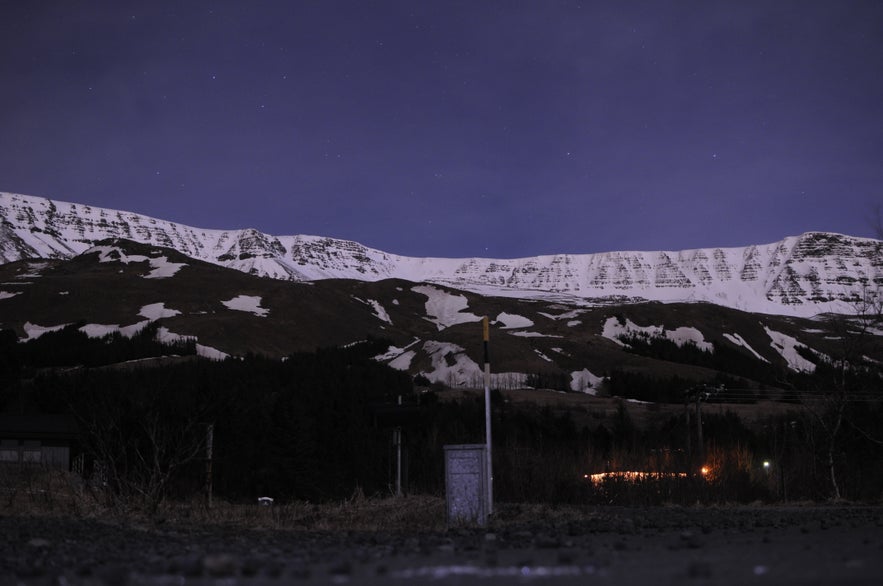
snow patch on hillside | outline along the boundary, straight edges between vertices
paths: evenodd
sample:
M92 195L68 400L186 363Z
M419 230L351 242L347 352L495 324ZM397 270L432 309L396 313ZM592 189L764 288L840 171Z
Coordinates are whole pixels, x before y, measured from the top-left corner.
M430 358L433 370L421 373L430 381L443 383L452 387L464 385L481 376L482 371L478 364L467 356L464 348L456 344L433 341L425 341L422 347L424 351Z
M118 332L121 327L117 324L112 325L100 324L87 324L78 329L80 332L84 333L91 338L99 338Z
M569 319L573 319L578 317L587 311L583 309L574 309L560 314L552 314L545 312L539 312L539 314L550 319L556 320Z
M372 308L373 315L379 319L392 325L392 321L388 313L379 301L371 299L367 300L354 296L352 296L353 299ZM395 301L392 302L396 305Z
M269 310L260 306L262 299L260 296L239 295L231 299L221 302L229 309L251 313L257 316L264 317L268 316Z
M49 263L43 262L29 262L26 266L26 270L16 275L15 279L19 280L28 279L33 279L41 277L42 275L41 271L47 267Z
M422 285L411 288L414 292L424 295L428 298L425 307L428 321L436 324L439 331L457 324L480 321L482 318L473 314L462 312L469 307L467 297L460 295L455 295L429 285Z
M540 358L548 362L552 362L554 361L541 351L535 347L534 351Z
M178 263L170 262L166 256L150 257L142 255L127 255L124 250L119 247L111 246L97 246L90 250L99 253L99 263L119 262L126 264L133 263L148 262L152 269L149 273L142 277L152 279L168 278L174 276L187 263Z
M523 316L519 315L502 312L497 316L496 321L503 324L502 329L513 329L530 327L534 325L533 321Z
M665 336L680 347L688 343L693 343L701 350L710 352L713 351L713 345L705 340L703 334L697 329L693 327L679 327L674 330L665 330Z
M547 338L564 338L560 335L547 334L543 334L538 332L530 331L515 331L513 332L508 332L511 336L530 338L540 337Z
M0 291L0 300L11 298L17 295L21 294L21 292L20 291L14 292Z
M138 315L139 315L153 321L164 318L173 317L182 313L177 310L166 308L164 301L143 306L139 311Z
M144 276L144 278L151 279L155 279L168 278L173 276L183 267L188 265L185 263L175 263L171 262L165 257L158 257L149 259L150 264L153 269L151 272Z
M46 327L37 325L30 322L26 322L23 327L27 336L23 341L27 341L36 339L48 332L59 331L69 324L64 324Z
M609 339L622 346L626 345L620 338L636 335L665 338L673 342L680 347L688 343L693 343L700 349L706 351L713 351L713 345L705 340L701 332L693 327L680 327L673 330L666 330L664 326L639 326L629 319L622 323L619 318L609 316L603 325L602 336Z
M595 375L587 369L584 369L580 371L571 372L571 378L570 389L576 392L581 392L593 395L597 395L597 387L604 379Z
M649 335L658 335L663 328L656 326L641 327L628 319L623 324L617 317L609 317L604 323L601 335L621 346L626 346L619 338L637 333L643 333Z
M385 362L394 358L400 355L404 352L405 349L394 346L389 346L385 353L374 356L373 360L380 362Z
M150 320L144 320L128 326L121 327L117 324L87 324L78 329L91 338L101 338L116 333L118 333L126 338L131 338L143 330L150 322Z
M416 351L409 350L402 353L387 363L391 367L397 370L406 371L410 369L411 363L416 355Z
M157 341L168 344L184 341L197 341L198 337L177 334L170 331L164 327L159 327L156 336ZM228 354L214 348L197 343L196 344L196 352L198 356L217 361L221 361L229 357Z
M735 345L744 347L750 352L757 358L763 361L768 363L769 361L752 348L742 337L740 334L736 333L732 334L724 333L723 336L728 340L735 344Z
M379 301L371 299L366 302L374 309L374 315L379 319L388 323L392 325L392 321L388 313Z
M117 324L87 324L78 329L91 338L101 338L116 333L118 333L127 338L131 338L140 332L151 322L163 318L179 315L181 312L177 310L166 308L164 302L143 305L139 311L138 315L146 319L127 326L120 326Z
M815 364L805 358L798 353L797 348L808 348L794 338L783 333L772 330L766 326L763 327L771 339L771 347L775 349L786 361L788 365L792 370L800 372L815 372Z
M415 351L408 349L420 342L419 338L415 338L413 341L403 348L390 345L385 353L376 356L372 359L379 362L384 362L393 368L404 371L409 369L412 361L416 355Z

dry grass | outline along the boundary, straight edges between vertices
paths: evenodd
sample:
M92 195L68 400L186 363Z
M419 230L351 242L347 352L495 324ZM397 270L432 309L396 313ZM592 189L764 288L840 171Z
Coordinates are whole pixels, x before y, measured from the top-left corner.
M76 474L68 472L36 466L2 465L0 469L0 514L11 515L68 515L78 517L98 517L105 513L107 506L100 503L101 497Z
M253 528L293 529L320 531L443 531L447 529L445 500L443 496L413 495L398 497L366 497L358 491L351 498L341 502L320 504L297 502L267 507L221 503L208 510L203 505L189 506L183 505L166 509L166 513L179 512L175 519L207 524L219 524ZM539 523L552 524L597 518L597 508L592 506L522 503L498 503L489 524L490 529Z
M127 502L86 484L77 474L38 467L9 466L0 471L0 515L17 516L57 516L98 519L111 522L129 520L144 523L220 525L252 529L285 529L319 531L345 530L392 531L438 530L445 528L445 502L442 497L417 495L399 497L366 497L359 489L349 498L339 502L319 503L296 501L265 506L216 501L210 509L200 500L185 502L165 501L151 518L137 502Z
M354 531L394 531L439 530L445 528L445 503L442 497L418 495L398 497L365 497L358 489L351 498L342 501L319 504L301 501L263 506L255 504L235 504L216 501L210 509L203 504L169 503L162 507L159 514L168 521L207 524L215 524L257 529L287 529L317 531L349 530Z
M430 532L447 530L445 497L434 495L408 495L400 497L367 497L358 488L351 497L338 502L318 503L295 501L267 506L232 503L216 500L210 509L201 499L185 502L168 501L162 504L155 516L151 517L135 504L112 499L103 492L87 485L75 474L35 467L18 470L17 474L3 473L0 477L0 515L17 516L54 516L97 519L113 523L122 522L148 525L159 523L166 525L195 525L262 530ZM490 524L491 528L539 522L553 523L593 517L593 507L585 507L539 504L514 504L498 503Z
M34 467L14 470L0 469L0 516L19 517L63 517L71 519L91 519L130 526L197 527L242 530L283 530L329 532L347 531L370 532L443 532L447 530L444 496L435 495L381 496L367 497L358 488L350 498L335 502L317 503L298 501L262 506L256 503L242 504L217 501L209 509L202 500L164 502L154 516L149 516L135 503L126 503L86 484L76 474ZM666 511L690 511L695 507L667 504L648 506L571 505L550 503L498 503L487 527L492 531L514 527L565 526L569 523L590 522L593 527L616 527L636 515L650 516L667 515ZM718 504L710 507L698 506L703 511L752 509L759 510L776 509L758 502L750 505ZM791 508L800 503L789 503Z

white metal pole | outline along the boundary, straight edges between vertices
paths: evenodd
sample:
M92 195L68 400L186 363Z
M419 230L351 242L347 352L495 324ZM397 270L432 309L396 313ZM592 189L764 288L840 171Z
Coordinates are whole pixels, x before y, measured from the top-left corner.
M493 473L492 475L491 418L490 383L490 373L489 352L488 348L489 342L489 321L486 315L483 319L484 373L485 409L487 468L486 472L487 488L487 512L490 516L493 512Z

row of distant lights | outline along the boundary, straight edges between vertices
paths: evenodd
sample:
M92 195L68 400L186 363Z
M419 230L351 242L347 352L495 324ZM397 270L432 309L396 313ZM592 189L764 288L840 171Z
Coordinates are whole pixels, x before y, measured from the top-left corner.
M620 471L618 472L608 472L592 474L585 474L584 478L589 480L594 484L601 484L607 479L628 481L629 482L636 482L646 480L653 480L665 478L676 478L688 476L685 472L674 473L658 472L626 471ZM708 467L703 467L701 471L704 476L708 473Z
M609 472L590 474L585 474L583 478L589 480L594 484L602 484L606 479L621 480L631 482L636 482L646 480L656 480L664 478L678 478L687 477L687 473L683 472L674 473L658 472L628 471L621 471L617 472ZM701 476L708 477L711 473L711 468L708 466L703 466L700 470ZM764 471L769 472L771 465L770 460L764 460L762 466Z

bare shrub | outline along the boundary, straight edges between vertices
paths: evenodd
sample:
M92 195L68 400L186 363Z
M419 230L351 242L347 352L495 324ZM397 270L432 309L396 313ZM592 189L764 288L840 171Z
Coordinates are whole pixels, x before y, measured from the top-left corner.
M0 500L0 510L6 514L25 515L68 515L78 517L100 515L103 508L90 492L88 487L79 475L66 471L38 465L4 464L0 473L0 492L3 496Z

